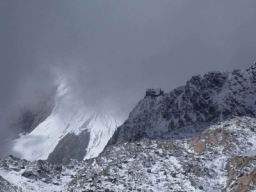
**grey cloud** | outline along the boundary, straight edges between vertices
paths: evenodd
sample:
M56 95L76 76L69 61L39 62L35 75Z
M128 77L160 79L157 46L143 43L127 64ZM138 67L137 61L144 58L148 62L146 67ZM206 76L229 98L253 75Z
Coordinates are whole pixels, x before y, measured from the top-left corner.
M53 86L54 76L54 70L60 70L72 80L74 90L88 103L97 108L103 107L116 111L125 117L135 104L143 95L146 88L153 87L161 87L168 90L183 84L192 75L212 70L230 70L234 68L245 68L255 61L256 43L255 33L256 2L252 0L228 0L224 1L198 0L191 1L187 0L176 1L164 0L159 1L153 0L106 1L94 0L89 1L77 0L73 1L65 0L41 0L9 0L0 2L0 43L0 94L1 136L6 132L4 121L6 115L15 110L17 105L26 105L32 101L34 103Z

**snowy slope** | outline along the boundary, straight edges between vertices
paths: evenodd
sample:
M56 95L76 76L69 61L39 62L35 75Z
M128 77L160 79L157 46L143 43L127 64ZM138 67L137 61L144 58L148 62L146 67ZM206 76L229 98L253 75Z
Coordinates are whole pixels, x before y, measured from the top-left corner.
M115 130L120 123L116 120L106 115L100 114L94 114L91 118L87 127L90 133L90 140L87 149L87 153L84 159L88 159L96 157L99 155L107 144L109 140L112 136Z
M87 108L81 100L74 94L70 91L68 84L65 79L61 79L61 82L58 88L55 99L55 104L54 108L52 112L47 119L38 125L31 133L24 135L20 135L20 137L15 140L13 150L22 158L32 161L42 159L40 160L45 160L48 158L49 154L53 152L55 148L58 144L67 134L72 133L79 135L82 131L87 130L90 132L90 139L88 149L83 149L88 151L86 158L96 157L100 153L118 125L118 123L112 116L105 114L101 115Z
M56 105L51 115L30 134L22 136L16 141L15 150L32 159L34 154L45 158L70 133L81 135L84 130L90 132L90 138L86 149L87 153L84 157L84 161L61 165L61 169L46 161L40 161L30 162L13 158L0 161L0 177L6 187L19 187L24 191L47 191L52 192L57 191L70 192L111 191L115 192L124 191L148 191L153 192L157 191L166 192L187 191L226 192L256 191L256 76L256 65L246 70L236 70L230 73L211 72L203 76L196 76L189 80L185 86L177 88L169 93L164 93L160 90L151 90L147 91L145 98L136 106L125 123L117 129L114 136L105 149L99 156L93 159L86 160L99 154L112 134L117 123L107 115L99 113L90 113L69 91L68 86L60 86L56 98ZM33 141L38 137L44 137L35 144L39 143L36 149Z

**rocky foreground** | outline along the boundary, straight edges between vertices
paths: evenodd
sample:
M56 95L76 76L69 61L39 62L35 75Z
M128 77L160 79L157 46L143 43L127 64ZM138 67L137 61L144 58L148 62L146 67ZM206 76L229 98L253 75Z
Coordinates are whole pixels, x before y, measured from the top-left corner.
M72 192L90 192L94 191L99 192L142 191L160 191L164 192L173 191L182 191L186 192L193 191L224 191L237 192L256 191L256 119L248 117L236 117L223 122L210 125L199 134L187 138L175 140L154 140L144 139L137 142L125 143L107 147L105 151L97 158L81 162L73 162L66 166L52 165L45 161L30 162L12 157L2 160L0 166L0 191L20 192L41 191L57 192L61 191Z
M50 164L51 161L37 161L31 162L19 159L12 156L0 161L0 192L115 192L137 191L146 192L243 192L256 191L256 64L245 70L236 70L230 73L212 72L202 76L194 76L183 86L165 94L162 90L150 89L130 114L126 122L117 129L104 150L98 157L83 161L72 161L69 152L72 148L72 153L80 155L81 146L72 138L74 145L70 145L65 142L61 143L57 154L59 165ZM70 163L64 165L63 160ZM36 152L40 152L38 148L35 148ZM104 130L99 129L99 134ZM82 153L87 152L82 149Z

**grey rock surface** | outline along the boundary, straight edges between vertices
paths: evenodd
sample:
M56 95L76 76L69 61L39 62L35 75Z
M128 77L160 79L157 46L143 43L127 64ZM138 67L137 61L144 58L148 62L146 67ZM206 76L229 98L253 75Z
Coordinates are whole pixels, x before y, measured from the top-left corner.
M83 160L86 154L86 149L89 143L90 135L90 133L86 130L81 133L78 135L73 134L75 133L70 133L65 136L58 144L52 153L49 155L48 160L49 162L57 164L68 164L71 160L72 159L76 160L81 161Z
M130 141L137 141L143 138L152 138L150 139L165 138L167 139L179 136L184 137L184 135L200 131L199 127L206 127L205 123L222 121L230 118L234 116L246 116L255 117L256 113L256 70L254 64L252 67L246 70L236 70L230 73L212 72L206 74L202 76L198 75L191 78L185 85L175 89L168 93L164 93L153 96L147 92L145 98L141 100L130 114L126 122L121 126L117 130L110 141L108 145ZM190 128L196 125L197 129Z

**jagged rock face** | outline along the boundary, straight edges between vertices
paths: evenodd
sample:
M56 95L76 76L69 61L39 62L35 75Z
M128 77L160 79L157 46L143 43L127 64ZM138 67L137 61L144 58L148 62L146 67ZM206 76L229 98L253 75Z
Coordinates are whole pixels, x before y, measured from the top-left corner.
M128 141L136 141L145 138L171 138L184 135L183 128L186 134L198 131L200 131L186 127L197 124L197 128L201 124L217 121L221 121L232 117L233 116L248 116L255 117L256 113L256 71L255 66L253 66L249 69L245 70L236 70L230 73L211 72L203 76L198 75L191 78L185 85L174 90L169 93L154 95L146 94L145 98L139 102L139 103L130 114L128 119L123 125L119 127L110 141L108 145Z
M201 192L218 192L227 191L238 192L242 191L247 192L256 190L255 176L256 160L256 122L254 118L244 118L236 118L209 126L199 135L193 137L180 140L152 140L144 139L137 142L119 144L107 147L103 153L96 159L86 162L84 168L79 171L74 179L69 184L68 190L73 192L90 191L110 191L114 192L123 191L160 191L167 192L172 191Z
M71 161L68 165L59 166L53 165L47 161L39 161L31 162L10 157L0 162L0 186L13 189L19 189L23 192L30 192L34 191L43 192L90 192L94 191L105 192L134 191L151 192L156 191L167 192L171 191L202 192L243 192L256 191L256 117L255 98L256 92L256 67L254 66L247 70L238 70L228 73L213 72L202 76L195 76L184 86L176 89L169 93L164 93L160 90L148 90L145 97L131 113L128 119L115 133L109 144L99 156L93 159L84 161L80 163ZM71 151L73 147L81 145L81 151L86 146L86 152L89 158L99 154L110 135L114 122L103 116L90 115L74 126L69 126L74 119L69 119L65 122L60 121L64 132L58 132L58 126L54 127L57 132L53 138L59 141L51 140L57 147L49 160L63 163L66 155L68 160L73 156L80 160L75 151ZM83 138L79 139L81 133L88 137L86 130L90 131L90 137L95 138L88 143ZM41 127L39 134L45 133L45 127ZM84 116L84 109L78 114ZM47 133L45 139L52 135ZM102 127L108 128L103 132ZM107 138L102 136L108 133ZM30 139L35 134L25 139Z
M256 190L255 174L256 166L256 122L255 118L245 117L236 117L236 118L207 126L202 133L188 138L173 140L155 140L143 139L137 142L132 142L119 144L107 147L103 153L97 158L81 162L73 161L69 164L65 166L53 165L46 161L39 161L31 162L13 157L0 161L0 186L8 191L18 192L90 192L94 191L101 192L139 191L144 192L153 191L169 192L173 191L200 192L248 192Z

